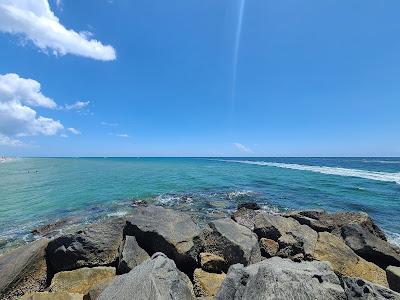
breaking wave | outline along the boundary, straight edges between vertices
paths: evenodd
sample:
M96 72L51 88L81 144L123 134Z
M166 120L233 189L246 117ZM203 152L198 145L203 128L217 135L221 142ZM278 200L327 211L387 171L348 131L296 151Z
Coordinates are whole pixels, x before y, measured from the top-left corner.
M389 182L394 182L400 185L400 173L381 172L371 171L356 169L350 169L337 167L315 166L295 164L280 163L272 162L257 161L239 160L222 160L226 162L241 163L255 165L275 167L289 169L307 171L318 173L350 177L356 177L373 180Z

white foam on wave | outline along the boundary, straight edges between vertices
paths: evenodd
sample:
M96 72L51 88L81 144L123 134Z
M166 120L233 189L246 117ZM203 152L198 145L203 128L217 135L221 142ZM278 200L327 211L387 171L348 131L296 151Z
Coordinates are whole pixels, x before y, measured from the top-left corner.
M389 164L400 164L400 161L384 160L362 160L362 162L367 163L374 163Z
M400 234L396 233L392 233L392 232L387 234L388 240L388 242L397 246L400 246Z
M373 180L389 182L394 182L400 185L400 173L381 172L371 171L356 169L351 169L336 167L319 166L315 166L295 164L280 163L272 162L257 161L239 160L222 160L226 162L241 163L255 165L274 167L312 172L333 175L351 177L356 177Z

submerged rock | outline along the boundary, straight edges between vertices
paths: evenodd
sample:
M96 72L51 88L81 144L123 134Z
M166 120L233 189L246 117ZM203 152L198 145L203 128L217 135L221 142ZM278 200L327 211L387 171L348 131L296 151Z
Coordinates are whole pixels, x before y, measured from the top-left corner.
M203 231L203 244L205 252L209 252L224 258L228 265L239 263L246 265L257 262L261 260L261 255L257 237L252 231L245 227L238 224L229 218L226 218L213 221L209 223L210 228Z
M393 248L389 243L377 237L364 228L357 224L352 224L350 225L346 225L341 228L341 235L343 239L350 248L357 254L368 261L372 262L384 269L389 265L393 265L400 266L400 256Z
M62 219L50 224L48 224L36 227L37 228L32 229L31 233L37 235L41 235L47 237L51 237L59 233L60 229L61 229L66 226L74 223L80 220L76 217L70 217L68 218Z
M388 283L390 288L395 291L400 293L400 267L392 266L388 266L390 267L387 267L386 271Z
M346 225L355 224L359 225L380 239L387 241L386 236L383 232L366 213L362 212L339 212L331 214L327 213L323 211L300 211L296 212L292 212L285 215L295 219L300 223L308 226L319 232L327 231L336 234L340 234L340 228Z
M238 204L238 210L242 208L250 209L253 210L259 210L260 208L260 207L257 203L253 202L246 202Z
M141 247L150 255L156 252L162 252L175 261L176 265L183 271L188 274L192 273L197 264L197 257L201 249L200 237L201 230L188 214L170 209L165 208L158 206L150 206L146 207L141 207L137 208L127 221L126 234L134 236Z
M86 294L90 291L92 287L98 284L109 282L115 277L116 273L115 268L111 267L102 267L86 268L86 267L71 271L64 271L57 273L53 278L50 287L50 292L66 292L71 293Z
M346 296L338 278L327 263L314 261L297 263L290 260L274 257L246 267L240 264L232 265L216 297L217 300L264 299L327 299L346 299Z
M48 244L48 239L42 239L23 246L12 251L0 257L0 298L4 300L11 299L16 299L25 293L29 292L42 291L46 287L47 277L46 253L45 250Z
M379 284L388 287L385 271L374 264L365 260L354 253L352 249L346 245L344 241L338 237L327 232L322 232L318 234L318 238L313 256L317 260L330 262L335 272L344 276L355 277L359 277L377 284Z
M214 297L217 293L226 275L223 273L219 274L207 272L201 269L195 269L193 278L194 286L194 291L196 296L201 297Z
M193 287L188 277L183 273L178 270L174 262L161 253L156 253L148 260L132 269L129 273L116 277L111 283L101 294L98 299L101 300L128 300L135 299L158 300L166 300L195 299L193 292Z
M239 224L248 228L253 231L254 230L255 220L254 220L258 212L252 209L248 209L244 207L242 207L232 214L232 219L235 221Z
M219 273L226 272L228 268L227 264L224 258L220 256L211 253L205 252L203 252L199 254L200 260L200 264L202 269L208 272Z
M387 288L364 280L360 278L342 277L343 286L347 296L347 299L350 300L356 299L363 300L381 299L382 300L386 299L395 300L400 300L400 294L397 293Z
M125 239L124 245L121 252L119 259L118 270L119 273L126 273L136 266L140 264L144 261L150 258L146 251L141 248L138 244L134 236L126 236Z
M119 255L119 250L122 246L123 240L123 230L126 223L125 219L119 218L109 220L95 223L75 233L59 237L51 241L48 246L47 251L48 260L54 272L67 271L82 267L87 267L111 265L116 263Z

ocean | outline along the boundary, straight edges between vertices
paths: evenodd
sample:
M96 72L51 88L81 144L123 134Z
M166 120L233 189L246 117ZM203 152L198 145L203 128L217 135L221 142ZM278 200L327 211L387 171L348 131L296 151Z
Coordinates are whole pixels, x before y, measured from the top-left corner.
M135 201L144 200L151 203L178 208L190 212L202 221L227 215L236 209L238 202L255 201L265 209L275 212L299 209L323 209L331 212L343 210L367 212L386 233L390 241L400 245L400 158L242 158L17 158L0 164L0 252L36 238L31 232L34 227L65 219L70 220L71 228L103 218L127 214L134 209Z

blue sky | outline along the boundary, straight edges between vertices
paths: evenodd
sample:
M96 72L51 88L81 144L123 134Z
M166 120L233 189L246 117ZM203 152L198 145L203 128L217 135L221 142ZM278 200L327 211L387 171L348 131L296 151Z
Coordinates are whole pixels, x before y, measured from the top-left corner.
M172 1L91 0L84 1L2 0L0 4L0 148L0 154L35 156L400 156L400 20L398 16L400 3L393 1L306 1L232 0ZM23 19L15 10L28 16Z

